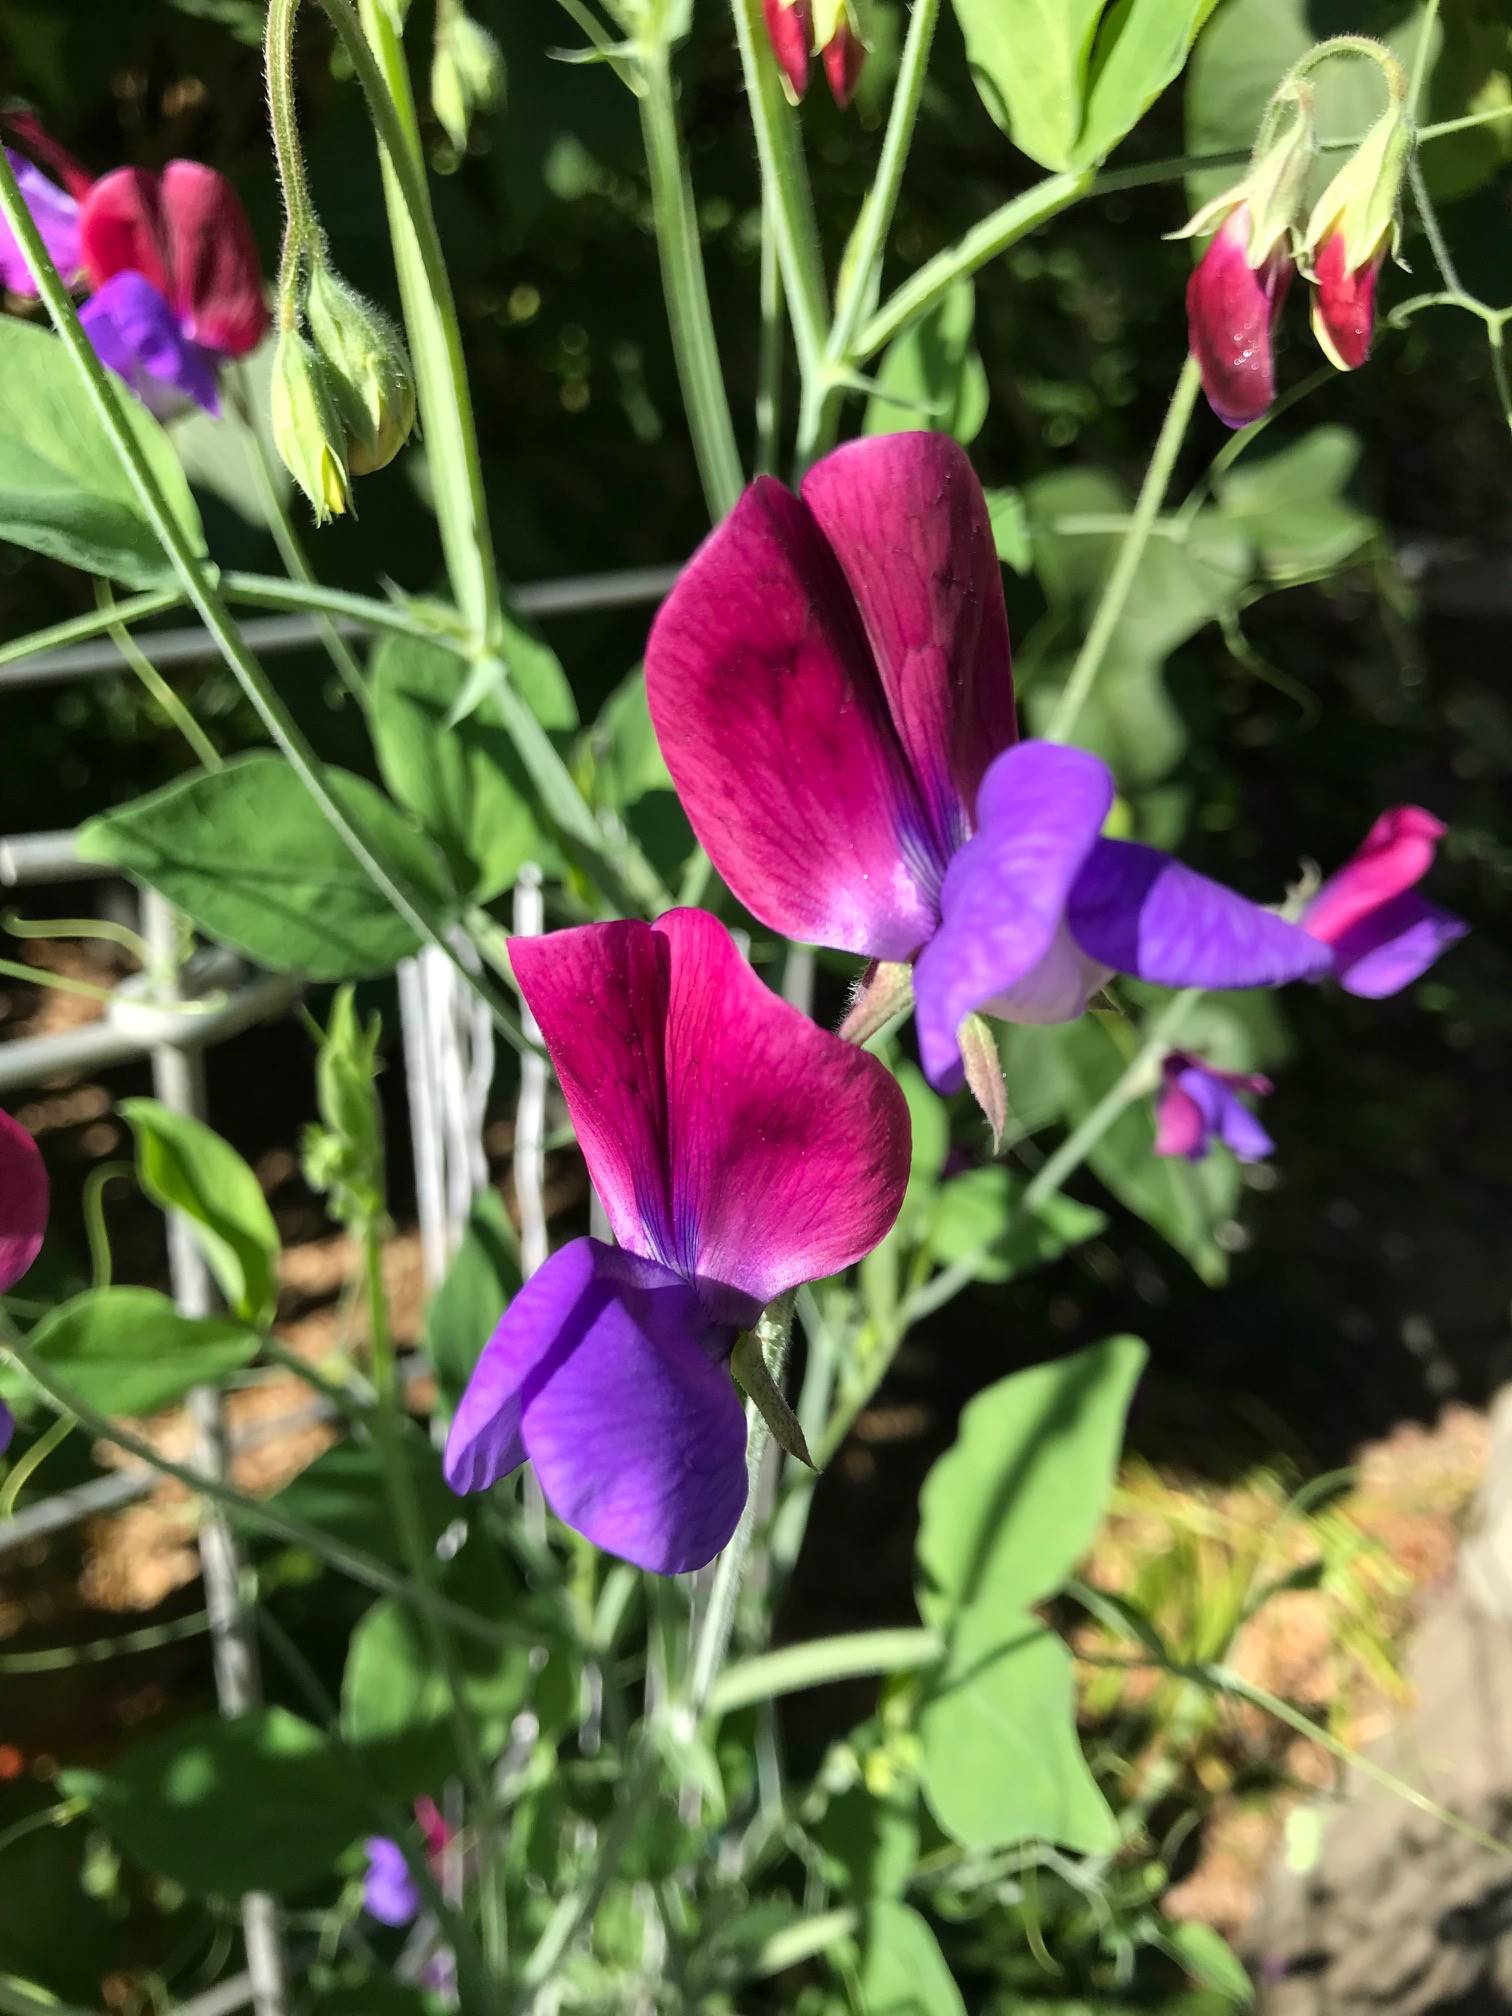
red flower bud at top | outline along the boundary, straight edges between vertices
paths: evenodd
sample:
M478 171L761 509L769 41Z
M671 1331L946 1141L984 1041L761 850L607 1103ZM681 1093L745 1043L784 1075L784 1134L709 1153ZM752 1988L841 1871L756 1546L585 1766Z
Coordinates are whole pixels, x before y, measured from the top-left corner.
M1314 283L1311 318L1314 332L1329 360L1339 369L1357 369L1368 357L1373 335L1376 279L1388 251L1394 249L1400 234L1399 214L1400 192L1411 143L1405 111L1395 99L1318 199L1308 224L1303 251L1304 266Z
M821 52L825 72L834 101L843 111L851 102L865 62L866 45L862 37L854 0L814 0L813 19L813 45Z
M1277 245L1258 266L1251 265L1252 221L1247 203L1240 203L1229 215L1191 275L1186 292L1190 350L1200 369L1204 392L1215 415L1234 429L1260 418L1272 403L1275 391L1272 331L1292 275L1292 262L1284 245Z
M801 100L807 88L813 29L810 0L763 0L764 14L769 38L782 74L784 89L790 101L795 104Z
M1312 327L1319 343L1332 363L1339 369L1354 370L1367 361L1373 337L1376 281L1385 255L1384 248L1355 269L1349 268L1347 243L1342 231L1334 231L1325 239L1314 261L1314 289L1311 308Z

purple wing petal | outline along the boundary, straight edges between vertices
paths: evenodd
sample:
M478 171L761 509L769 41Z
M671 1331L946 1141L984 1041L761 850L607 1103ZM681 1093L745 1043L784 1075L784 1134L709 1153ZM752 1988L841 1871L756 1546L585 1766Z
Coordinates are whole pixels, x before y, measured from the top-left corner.
M79 230L79 207L76 201L31 162L19 154L6 150L6 157L16 177L20 192L53 262L66 284L74 281L82 265ZM6 226L0 223L0 287L16 295L35 297L37 287L20 248Z
M539 938L510 940L510 955L516 982L541 1028L558 1075L589 1170L619 1244L632 1252L676 1266L679 1253L667 1179L667 1105L664 1063L667 1013L668 959L666 946L644 922L627 921L577 927Z
M805 505L769 477L756 482L689 563L655 621L645 656L648 703L662 751L693 828L735 896L768 925L796 939L894 961L910 957L935 926L935 892L943 867L871 661L856 606L836 560Z
M384 1925L397 1927L409 1924L418 1916L421 1906L420 1894L398 1842L386 1837L369 1837L365 1843L368 1864L363 1883L363 1905L368 1915Z
M142 275L127 270L106 281L81 309L80 319L98 356L154 412L166 417L190 401L215 416L220 412L216 370L208 353L185 335L165 297Z
M1240 1088L1257 1093L1269 1090L1268 1080L1218 1073L1196 1060L1182 1068L1170 1090L1178 1091L1190 1101L1198 1117L1199 1145L1182 1151L1162 1146L1158 1137L1156 1146L1159 1153L1185 1152L1188 1160L1202 1160L1212 1140L1221 1140L1240 1161L1262 1160L1274 1152L1274 1144L1254 1113L1236 1096Z
M1104 763L1085 751L1031 740L1005 752L989 767L978 798L979 831L953 859L942 890L942 926L917 962L914 985L921 1058L929 1081L943 1089L957 1089L963 1079L956 1031L966 1014L981 1009L1029 1021L1065 1020L1078 1015L1100 978L1062 929L1067 896L1114 800L1114 782Z
M9 1447L14 1435L16 1423L13 1414L4 1401L0 1399L0 1455L4 1454Z
M49 1183L43 1159L31 1134L10 1116L0 1111L0 1293L8 1289L28 1271L42 1245L48 1215Z
M475 1432L468 1411L482 1381L491 1406L499 1396L508 1455L529 1454L547 1500L557 1515L601 1548L660 1574L700 1567L722 1548L735 1528L746 1494L744 1415L727 1367L733 1332L712 1324L692 1287L654 1263L584 1238L561 1249L521 1291L484 1355L453 1426L446 1471L455 1489L472 1465L460 1436ZM516 1345L510 1326L529 1340ZM491 1481L491 1463L476 1482ZM523 1317L516 1314L537 1289Z
M1114 970L1161 985L1222 989L1267 986L1320 977L1332 965L1327 949L1301 929L1156 850L1136 843L1102 839L1092 849L1072 891L1067 912L1069 928L1085 954Z
M748 1325L766 1302L793 1285L831 1275L866 1254L882 1239L896 1216L908 1181L910 1132L906 1104L894 1078L876 1059L820 1028L768 989L740 955L724 926L705 912L679 909L653 927L671 955L666 1058L671 1186L680 1264L697 1276L707 1306L718 1319Z
M946 858L965 840L972 823L978 788L991 760L1017 740L1009 635L1001 573L983 491L963 447L941 433L911 432L851 442L819 462L804 480L801 494L840 561L862 617L892 715Z
M1466 923L1410 891L1389 900L1345 929L1333 942L1334 973L1347 992L1375 1000L1397 993L1425 972L1448 947L1467 934Z

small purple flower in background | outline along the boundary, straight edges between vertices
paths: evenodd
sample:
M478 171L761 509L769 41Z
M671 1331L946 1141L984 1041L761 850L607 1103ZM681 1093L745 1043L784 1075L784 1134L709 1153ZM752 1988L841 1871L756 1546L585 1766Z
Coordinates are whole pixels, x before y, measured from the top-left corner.
M49 1184L42 1156L29 1132L8 1115L0 1111L0 1294L8 1290L29 1270L42 1244L48 1216ZM14 1433L14 1420L8 1408L0 1401L0 1454L7 1448Z
M1467 924L1416 893L1416 885L1428 873L1446 826L1421 807L1408 806L1389 809L1375 821L1356 855L1324 882L1301 915L1301 928L1331 948L1334 976L1347 991L1366 998L1383 998L1399 991L1421 976L1448 947L1467 934Z
M520 1289L484 1350L454 1418L445 1454L446 1479L459 1493L484 1489L529 1458L553 1511L598 1546L653 1572L676 1573L705 1565L730 1539L746 1496L744 1415L728 1366L736 1340L776 1295L849 1266L879 1243L899 1211L910 1165L908 1109L892 1075L875 1059L816 1026L762 984L716 918L684 908L657 921L590 925L509 944L515 979L549 1049L592 1177L619 1245L579 1237L563 1247Z
M368 1861L363 1887L363 1905L369 1916L386 1926L400 1927L410 1924L421 1913L422 1897L399 1844L390 1838L374 1836L364 1843ZM453 1834L433 1801L425 1797L415 1801L414 1814L424 1838L426 1858L438 1877L442 1860Z
M1265 1096L1273 1089L1264 1075L1221 1072L1189 1053L1173 1052L1164 1060L1164 1082L1157 1097L1155 1154L1198 1162L1205 1158L1214 1139L1221 1142L1242 1162L1262 1160L1274 1152L1274 1144L1254 1113L1237 1095Z
M790 937L888 962L913 962L921 1060L932 1084L953 1091L964 1079L959 1030L974 1012L1035 1024L1074 1019L1115 971L1163 985L1239 988L1320 976L1330 957L1305 931L1147 846L1100 837L1116 792L1108 767L1087 751L1034 740L1017 744L1007 616L984 496L962 448L940 433L906 433L849 443L814 466L797 496L761 477L689 563L656 620L646 652L647 699L663 753L693 828L731 890L759 919Z

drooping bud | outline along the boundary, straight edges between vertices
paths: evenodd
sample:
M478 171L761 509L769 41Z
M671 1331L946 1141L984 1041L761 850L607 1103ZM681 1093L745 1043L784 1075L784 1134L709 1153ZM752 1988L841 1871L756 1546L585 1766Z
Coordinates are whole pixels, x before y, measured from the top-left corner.
M813 18L810 0L763 0L764 15L769 39L781 71L785 93L791 103L798 104L807 90L811 49L813 45Z
M1298 220L1307 179L1316 151L1311 94L1305 85L1293 84L1274 102L1244 178L1203 207L1174 237L1186 237L1216 228L1216 234L1192 274L1187 291L1189 342L1211 408L1226 425L1237 428L1260 418L1269 409L1275 390L1272 333L1293 272L1291 233Z
M1311 318L1314 334L1330 361L1339 369L1352 370L1367 361L1373 337L1375 286L1382 263L1400 241L1400 196L1412 141L1404 106L1394 101L1321 194L1309 219L1303 247L1304 267L1313 283Z
M396 455L415 426L415 393L410 361L399 331L391 320L320 260L313 265L305 298L310 334L343 424L345 465L352 476L364 475L385 467Z
M503 54L493 36L465 12L457 0L448 0L437 11L430 85L432 109L458 155L465 153L472 122L477 112L489 110L501 100L504 84Z
M835 103L843 110L849 106L864 66L866 50L853 0L814 0L814 45L821 52L824 69Z
M349 503L349 479L344 450L345 429L329 378L314 347L292 328L280 332L275 352L271 386L271 428L274 445L285 466L311 504L318 525L347 510Z

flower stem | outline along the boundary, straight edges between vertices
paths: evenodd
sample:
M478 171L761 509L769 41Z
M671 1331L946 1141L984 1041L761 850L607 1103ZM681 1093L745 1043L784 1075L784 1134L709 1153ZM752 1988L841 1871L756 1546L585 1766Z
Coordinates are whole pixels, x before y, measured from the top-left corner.
M181 733L203 766L209 770L220 769L222 757L192 714L118 618L118 606L108 582L97 580L94 585L100 612L110 618L105 632L147 692L168 719Z
M307 250L321 241L321 230L310 193L294 105L293 40L298 0L268 0L264 57L270 124L278 176L284 199L286 222L277 281L279 328L296 329L299 321L299 282Z
M777 471L780 451L784 358L784 297L776 231L775 203L769 191L763 189L760 265L760 314L761 320L756 408L756 472L774 475Z
M718 353L685 152L677 120L668 51L664 42L648 48L640 65L641 90L638 98L669 325L694 449L711 518L720 521L738 500L744 479Z
M1137 571L1165 498L1200 388L1200 376L1194 359L1186 357L1152 453L1130 523L1084 641L1045 733L1050 741L1065 741L1071 734L1100 669L1131 592Z
M59 1414L47 1428L13 1463L0 1491L0 1523L14 1518L19 1497L25 1485L46 1460L68 1437L75 1425L69 1417Z

